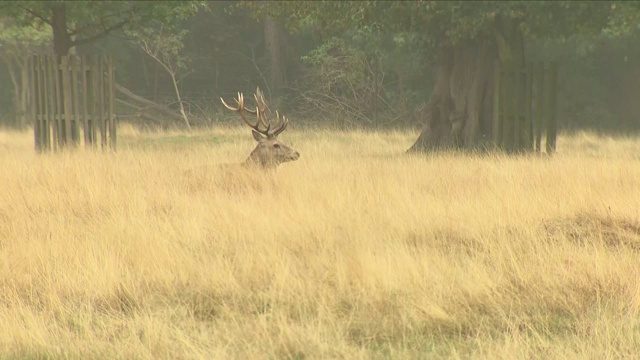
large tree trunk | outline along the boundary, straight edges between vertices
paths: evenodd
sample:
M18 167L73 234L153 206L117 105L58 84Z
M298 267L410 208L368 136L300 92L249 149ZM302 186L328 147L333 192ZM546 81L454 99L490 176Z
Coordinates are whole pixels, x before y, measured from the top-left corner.
M54 53L59 56L67 56L72 44L71 38L68 32L66 14L66 5L63 1L52 5L52 25L53 37Z
M269 80L271 83L269 87L278 94L287 83L286 60L286 45L285 30L283 26L270 16L266 16L264 20L264 25L265 41L270 63L270 73Z
M436 73L433 91L422 115L425 125L419 137L408 151L412 152L431 151L450 148L473 149L483 148L492 143L494 72L496 62L507 63L524 63L524 54L522 36L515 21L501 21L497 19L493 37L473 39L444 47L438 57L435 69Z

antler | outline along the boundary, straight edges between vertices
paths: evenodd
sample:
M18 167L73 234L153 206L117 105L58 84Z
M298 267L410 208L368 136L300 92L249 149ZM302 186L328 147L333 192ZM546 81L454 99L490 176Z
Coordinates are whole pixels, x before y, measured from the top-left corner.
M238 105L236 108L232 107L225 102L222 97L220 99L225 107L228 109L239 113L243 121L254 130L266 136L269 136L269 125L265 124L262 118L258 112L258 109L254 110L246 109L244 105L244 98L242 93L238 92L238 98L234 99ZM255 124L252 124L244 115L243 111L245 111L253 115L257 115L257 120ZM259 128L261 123L266 127L266 130L262 130Z
M258 132L268 137L275 137L286 129L289 120L282 116L282 120L277 110L276 115L277 122L275 127L271 132L271 123L265 117L265 113L268 109L262 92L258 86L254 98L256 102L256 110L251 110L244 108L244 99L243 94L238 93L238 98L236 100L238 107L234 108L230 106L221 98L220 98L224 106L230 110L238 112L245 123ZM257 120L255 124L250 123L243 114L243 110L257 117ZM261 123L267 130L260 130L259 127Z
M276 127L272 132L272 136L276 137L279 134L285 130L288 124L288 119L283 115L281 120L280 118L280 114L279 116L278 111L276 111L277 126Z
M256 109L257 115L262 123L269 126L271 125L269 120L266 120L264 115L268 108L265 101L264 96L261 90L257 87L256 93L254 97L256 101ZM271 137L275 137L279 134L284 131L288 124L288 120L283 115L281 120L280 116L277 110L276 112L276 118L277 122L275 127L273 131L268 135Z

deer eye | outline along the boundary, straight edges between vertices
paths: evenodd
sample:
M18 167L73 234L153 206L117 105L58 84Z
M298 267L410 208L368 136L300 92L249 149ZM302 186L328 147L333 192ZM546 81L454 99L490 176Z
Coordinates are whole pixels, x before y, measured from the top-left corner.
M273 147L277 149L281 148L280 147L280 144L276 143L272 145L274 146Z

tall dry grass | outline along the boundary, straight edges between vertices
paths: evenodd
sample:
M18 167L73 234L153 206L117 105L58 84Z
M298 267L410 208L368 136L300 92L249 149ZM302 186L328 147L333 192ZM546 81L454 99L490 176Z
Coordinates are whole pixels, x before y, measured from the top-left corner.
M0 358L124 358L128 359L371 358L593 359L638 357L640 350L640 139L614 139L587 133L561 137L555 157L447 154L414 157L402 154L417 136L411 133L318 132L306 133L289 130L282 139L301 153L300 161L282 165L276 174L242 172L218 164L243 161L254 145L246 129L150 134L123 127L117 154L87 151L35 155L30 133L0 132Z

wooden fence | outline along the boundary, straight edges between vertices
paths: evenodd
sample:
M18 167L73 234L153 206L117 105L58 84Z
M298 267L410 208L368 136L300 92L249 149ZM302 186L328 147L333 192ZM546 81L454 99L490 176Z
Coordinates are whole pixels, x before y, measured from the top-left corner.
M69 56L37 55L31 58L30 75L33 97L31 112L34 122L35 150L42 151L58 150L70 146L76 146L82 143L86 146L116 149L116 120L114 112L115 95L114 90L114 65L111 57L94 55L90 56Z
M546 135L545 143L547 155L555 152L557 131L557 80L558 68L557 63L530 62L523 68L506 67L496 64L494 100L493 137L496 146L508 152L535 152L540 153L542 149L542 134Z

